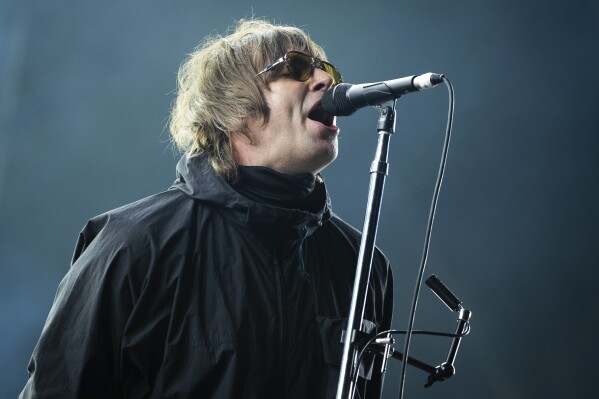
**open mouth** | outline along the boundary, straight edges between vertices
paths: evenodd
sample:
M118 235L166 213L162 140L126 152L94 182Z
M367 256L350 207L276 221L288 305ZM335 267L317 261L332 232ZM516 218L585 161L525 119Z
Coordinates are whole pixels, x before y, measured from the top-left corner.
M315 121L319 122L329 127L333 126L334 118L334 116L327 113L323 110L320 108L320 104L317 105L317 106L312 109L308 115L308 118Z

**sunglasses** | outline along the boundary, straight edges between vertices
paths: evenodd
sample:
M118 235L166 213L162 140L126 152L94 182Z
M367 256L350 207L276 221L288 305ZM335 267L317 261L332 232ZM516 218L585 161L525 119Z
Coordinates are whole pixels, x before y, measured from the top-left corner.
M280 64L284 63L287 67L289 75L294 79L298 81L306 81L313 75L314 67L318 68L329 74L333 80L333 87L344 81L338 69L328 62L310 56L304 53L296 51L290 51L267 67L255 76L258 76L272 70Z

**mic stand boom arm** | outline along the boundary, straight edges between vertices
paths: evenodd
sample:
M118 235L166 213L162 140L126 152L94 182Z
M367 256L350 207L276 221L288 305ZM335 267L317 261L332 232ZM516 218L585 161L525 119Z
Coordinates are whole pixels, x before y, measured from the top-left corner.
M370 182L367 206L361 241L347 326L344 336L349 338L343 340L343 352L337 391L336 399L352 399L355 391L351 376L360 364L356 364L359 351L357 336L361 332L368 286L370 277L380 210L383 195L385 179L388 171L388 153L390 136L394 133L395 123L395 106L396 100L391 100L381 104L379 110L380 114L377 125L377 130L379 134L376 153L370 169Z

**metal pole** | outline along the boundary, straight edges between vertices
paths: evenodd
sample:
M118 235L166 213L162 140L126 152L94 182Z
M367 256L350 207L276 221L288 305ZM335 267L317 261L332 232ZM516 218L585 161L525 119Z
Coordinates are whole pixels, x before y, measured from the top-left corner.
M379 217L384 188L385 179L388 171L388 153L390 136L394 132L395 124L395 106L396 100L392 100L381 105L379 119L377 125L377 130L379 134L376 153L370 169L370 182L368 199L355 277L347 328L344 335L344 346L337 391L336 399L352 399L355 391L351 378L352 374L358 370L359 364L356 364L359 349L356 344L356 331L361 331L367 293L370 276Z

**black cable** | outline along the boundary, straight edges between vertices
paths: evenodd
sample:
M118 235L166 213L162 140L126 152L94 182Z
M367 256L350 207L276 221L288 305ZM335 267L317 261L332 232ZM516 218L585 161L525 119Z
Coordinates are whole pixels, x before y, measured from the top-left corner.
M443 80L447 87L449 92L449 105L446 131L441 160L430 209L421 262L417 277L409 318L404 347L404 352L400 377L399 388L399 399L403 399L403 394L409 349L418 299L427 260L433 223L440 189L443 179L448 150L450 140L454 108L454 93L452 83L443 75Z

